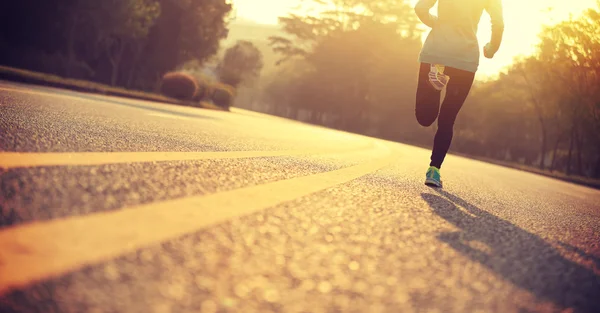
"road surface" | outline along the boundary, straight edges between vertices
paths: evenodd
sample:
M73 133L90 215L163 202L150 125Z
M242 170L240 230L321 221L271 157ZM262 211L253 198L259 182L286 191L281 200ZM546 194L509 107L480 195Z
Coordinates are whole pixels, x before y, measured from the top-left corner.
M447 159L443 171L445 188L439 191L422 185L430 152L420 148L312 126L242 110L219 112L2 82L0 92L0 312L456 312L600 312L600 191L451 155Z

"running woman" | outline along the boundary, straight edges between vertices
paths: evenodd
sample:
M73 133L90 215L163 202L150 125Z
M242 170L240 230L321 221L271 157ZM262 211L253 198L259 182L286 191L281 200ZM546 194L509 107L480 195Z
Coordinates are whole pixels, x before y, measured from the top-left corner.
M500 47L504 30L502 0L419 0L415 7L415 11L419 19L431 29L421 51L419 58L420 66L416 98L416 119L423 126L429 126L438 120L438 128L435 136L430 166L427 171L425 184L434 187L442 187L440 169L451 144L455 120L471 89L478 66L480 57L478 40L476 35L479 22L484 10L490 15L492 27L491 41L483 47L484 57L492 59ZM431 15L430 10L438 2L438 15ZM440 108L441 91L446 87L446 94Z

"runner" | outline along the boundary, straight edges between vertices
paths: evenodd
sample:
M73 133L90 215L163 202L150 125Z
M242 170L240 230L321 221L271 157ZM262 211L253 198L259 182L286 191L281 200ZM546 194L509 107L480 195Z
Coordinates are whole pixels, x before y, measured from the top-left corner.
M442 187L440 169L451 144L455 119L470 91L479 63L479 45L476 34L479 22L484 10L490 15L492 27L491 41L483 48L484 56L491 59L499 49L504 31L502 0L419 0L415 7L415 11L420 20L431 28L419 57L420 67L416 97L416 119L423 126L430 126L437 118L438 122L438 129L435 136L430 166L426 174L426 185L437 187ZM430 10L438 2L438 16L432 15ZM445 97L440 107L441 90L447 88Z

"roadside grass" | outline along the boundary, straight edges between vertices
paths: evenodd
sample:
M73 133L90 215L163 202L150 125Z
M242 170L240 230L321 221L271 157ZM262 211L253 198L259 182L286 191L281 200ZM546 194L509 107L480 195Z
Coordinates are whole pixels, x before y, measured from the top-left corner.
M20 69L4 66L0 66L0 79L17 82L53 87L62 88L76 91L115 96L144 100L165 103L216 110L229 111L229 107L221 107L208 101L188 101L180 100L153 93L126 89L83 80L71 79L49 74Z

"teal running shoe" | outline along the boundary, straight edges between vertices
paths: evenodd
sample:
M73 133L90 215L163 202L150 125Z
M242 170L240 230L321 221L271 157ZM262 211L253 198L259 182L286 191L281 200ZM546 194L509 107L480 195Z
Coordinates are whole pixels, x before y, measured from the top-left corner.
M433 187L442 188L442 183L441 179L440 170L434 166L430 166L426 174L426 179L425 184L428 186Z

